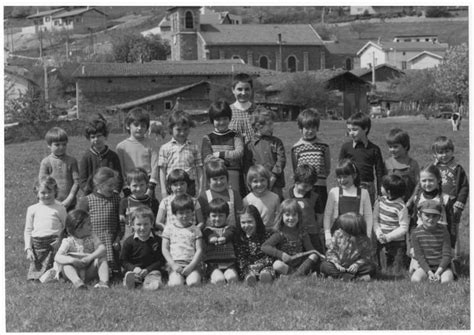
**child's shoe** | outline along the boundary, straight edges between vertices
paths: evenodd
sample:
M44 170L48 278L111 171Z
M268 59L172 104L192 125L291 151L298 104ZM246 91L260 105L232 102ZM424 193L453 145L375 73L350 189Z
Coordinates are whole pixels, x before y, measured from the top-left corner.
M100 281L101 282L99 282L93 287L96 288L110 288L108 284Z
M257 282L256 276L252 274L248 275L245 279L245 283L249 286L255 286Z
M363 275L357 278L358 281L362 281L369 282L371 280L371 276L369 275Z
M262 271L259 276L260 282L265 283L271 283L273 281L273 277L271 273L268 271Z
M131 271L128 271L125 275L123 279L123 286L127 287L129 289L134 289L135 287L135 273Z
M54 268L52 268L48 270L39 278L39 280L41 283L45 283L53 281L56 277L57 272L56 271Z

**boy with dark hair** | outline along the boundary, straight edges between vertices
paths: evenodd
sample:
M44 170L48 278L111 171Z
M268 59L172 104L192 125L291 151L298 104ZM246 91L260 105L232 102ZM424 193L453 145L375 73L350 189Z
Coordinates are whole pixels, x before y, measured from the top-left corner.
M283 200L283 189L285 182L284 170L286 163L285 149L281 140L273 135L273 127L275 116L272 111L264 110L256 110L250 117L251 125L255 133L255 137L245 144L243 167L245 175L250 167L257 164L261 164L271 172L270 184L268 186L269 190L275 193L279 196L281 201Z
M307 164L313 167L317 174L317 180L314 185L314 191L319 195L324 207L326 203L328 194L327 189L327 178L330 173L330 150L328 144L324 143L317 135L320 124L320 116L316 109L305 109L297 116L297 124L302 136L300 140L294 144L291 150L291 155L293 170L294 173L299 165Z
M159 181L158 166L158 151L155 143L145 136L149 128L150 120L148 113L142 107L135 107L128 112L125 121L125 126L130 135L130 137L117 144L116 150L120 160L123 178L126 181L126 174L133 169L140 167L146 171L150 178L146 193L150 196L155 197L155 190L156 186ZM125 184L124 195L128 196L130 192L129 186Z
M368 189L371 200L372 205L377 195L380 194L382 177L385 175L385 169L380 148L369 140L368 136L371 126L371 121L368 115L359 112L350 116L347 122L347 130L348 134L352 139L352 141L344 143L341 148L339 156L339 160L346 158L351 159L356 165L359 171L361 184L361 187Z
M106 142L109 132L107 126L106 120L99 114L97 118L93 119L84 129L84 134L91 144L90 148L84 154L79 164L79 180L80 186L85 196L93 192L93 177L96 171L101 167L108 167L118 172L117 185L117 192L120 193L123 185L123 178L119 156L107 146Z
M294 176L294 186L289 189L289 198L297 201L302 210L302 222L308 233L312 244L315 249L321 253L325 253L325 237L323 229L323 223L324 205L321 198L314 190L314 185L317 181L318 176L314 168L307 164L302 164L295 169Z

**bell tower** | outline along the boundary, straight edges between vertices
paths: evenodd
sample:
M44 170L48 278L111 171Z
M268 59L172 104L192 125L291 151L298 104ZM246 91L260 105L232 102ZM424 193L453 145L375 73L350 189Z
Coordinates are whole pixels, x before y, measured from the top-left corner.
M172 38L171 43L171 60L198 60L197 45L197 34L200 29L200 7L191 7L173 7L168 10L171 27L171 34Z

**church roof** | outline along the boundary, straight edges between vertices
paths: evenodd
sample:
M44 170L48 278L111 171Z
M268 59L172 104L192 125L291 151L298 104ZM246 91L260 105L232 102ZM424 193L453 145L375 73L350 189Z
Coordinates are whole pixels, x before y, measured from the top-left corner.
M274 24L253 24L231 25L212 25L202 24L200 27L200 35L207 45L278 45L278 34L281 34L282 45L323 45L322 39L311 25L307 24L288 24L284 25Z

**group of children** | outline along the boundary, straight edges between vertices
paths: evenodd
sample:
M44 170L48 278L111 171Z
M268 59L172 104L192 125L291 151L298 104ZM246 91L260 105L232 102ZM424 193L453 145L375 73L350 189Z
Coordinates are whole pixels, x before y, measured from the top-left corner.
M251 103L252 81L248 75L240 74L234 77L233 90L236 102L230 105L220 100L209 107L209 117L215 131L204 136L200 147L187 139L195 122L184 111L172 111L167 124L172 139L160 147L146 136L150 124L149 115L142 108L134 108L126 115L125 124L130 136L118 144L114 153L106 144L108 133L106 121L99 116L85 127L85 135L91 145L79 163L66 153L68 138L65 131L55 126L44 136L52 153L41 162L39 177L35 189L39 202L28 208L24 235L26 256L30 263L27 279L45 282L61 276L72 282L77 289L85 289L92 279L98 280L94 287L107 288L112 277L122 277L124 287L155 290L162 286L199 285L205 278L215 284L244 281L248 284L273 281L277 276L303 276L312 273L345 280L371 280L379 269L394 265L396 272L410 264L411 281L429 280L445 282L454 279L452 262L460 219L469 192L466 173L454 158L453 142L442 135L433 142L434 162L420 170L417 162L409 156L410 142L408 134L399 128L391 129L386 138L391 156L384 161L379 147L367 139L372 122L364 113L355 113L347 121L347 132L352 140L342 145L335 173L338 185L327 192L327 179L331 171L329 145L318 138L320 119L317 110L307 109L298 114L297 125L302 137L291 149L294 183L284 197L286 157L284 145L273 133L274 114ZM156 197L156 187L160 184L161 202ZM79 189L84 194L76 201Z

